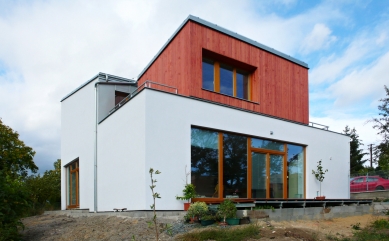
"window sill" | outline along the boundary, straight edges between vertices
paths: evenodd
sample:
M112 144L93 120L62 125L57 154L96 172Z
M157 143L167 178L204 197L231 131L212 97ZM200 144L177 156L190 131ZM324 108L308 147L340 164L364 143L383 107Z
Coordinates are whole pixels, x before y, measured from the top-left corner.
M259 102L255 102L248 100L232 96L224 94L210 90L202 88L201 88L202 90L216 94L228 97L239 100L247 102L254 104L255 104L259 105L260 103Z

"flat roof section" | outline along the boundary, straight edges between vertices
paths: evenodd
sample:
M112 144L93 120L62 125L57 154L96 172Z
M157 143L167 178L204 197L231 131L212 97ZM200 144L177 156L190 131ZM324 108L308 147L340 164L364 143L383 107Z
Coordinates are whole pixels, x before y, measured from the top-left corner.
M279 51L262 44L256 41L222 27L192 15L189 15L168 40L153 58L142 71L138 76L138 80L153 63L170 43L185 25L188 21L192 21L207 27L214 30L222 33L242 41L259 48L295 63L305 68L309 68L307 63L304 62L290 56Z
M68 98L79 90L81 89L90 83L97 78L100 80L98 81L107 81L107 82L111 81L124 82L131 84L131 83L136 84L136 81L132 79L129 79L117 76L111 75L105 73L99 72L99 73L81 85L63 98L62 98L60 102L61 102Z

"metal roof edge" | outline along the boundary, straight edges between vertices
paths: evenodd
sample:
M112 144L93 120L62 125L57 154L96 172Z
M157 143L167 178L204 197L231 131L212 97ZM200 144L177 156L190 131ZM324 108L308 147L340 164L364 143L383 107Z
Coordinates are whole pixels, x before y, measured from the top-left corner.
M225 34L232 37L269 52L295 63L305 68L309 68L307 63L306 63L288 55L260 43L244 36L231 31L227 29L195 16L189 15L181 24L167 41L152 59L141 72L138 76L138 80L154 62L165 49L181 30L189 20L205 26L212 29Z
M86 86L94 80L97 79L104 79L108 78L108 81L112 81L117 80L115 81L123 82L136 83L136 80L130 79L125 78L108 74L100 72L99 73L81 85L64 97L62 98L60 102L62 102L69 97L74 94L81 89Z

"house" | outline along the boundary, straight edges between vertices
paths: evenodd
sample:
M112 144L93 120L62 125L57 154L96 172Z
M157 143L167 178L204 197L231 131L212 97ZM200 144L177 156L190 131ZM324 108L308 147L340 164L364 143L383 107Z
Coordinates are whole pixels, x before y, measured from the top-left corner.
M189 16L135 80L99 73L61 100L61 138L62 180L62 209L77 208L93 211L111 211L115 208L126 208L130 210L148 210L152 201L150 185L149 167L162 172L157 177L156 190L161 196L156 205L158 210L183 210L183 204L174 197L180 195L186 182L195 184L198 197L194 200L215 201L230 198L243 200L274 199L310 199L318 196L319 184L312 173L320 159L327 172L322 187L322 194L329 198L349 198L349 137L329 130L327 126L312 126L309 121L308 78L308 64L238 34L196 17Z

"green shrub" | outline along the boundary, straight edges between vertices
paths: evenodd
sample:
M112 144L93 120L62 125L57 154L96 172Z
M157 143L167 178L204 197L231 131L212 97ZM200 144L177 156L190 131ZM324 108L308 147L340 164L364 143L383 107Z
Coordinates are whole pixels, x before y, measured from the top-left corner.
M218 215L220 215L220 217L227 218L235 218L236 216L237 209L235 204L229 199L225 199L219 206L218 211Z
M187 217L196 217L201 218L201 216L206 215L209 210L207 204L204 202L196 202L191 204L187 212Z

